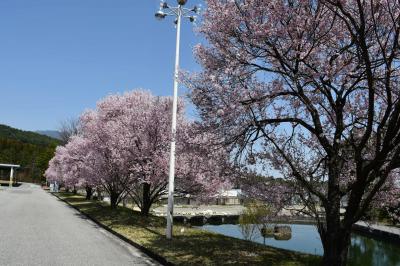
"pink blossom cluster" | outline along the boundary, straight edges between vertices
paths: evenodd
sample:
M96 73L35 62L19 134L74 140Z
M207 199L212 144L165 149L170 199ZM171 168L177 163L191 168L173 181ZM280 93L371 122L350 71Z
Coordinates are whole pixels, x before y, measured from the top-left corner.
M171 134L171 118L172 98L153 96L149 91L137 90L123 94L111 95L98 102L96 109L84 112L80 118L80 135L72 137L67 145L57 148L55 157L51 160L49 168L46 172L47 180L56 180L67 186L82 187L86 185L94 187L106 192L111 198L112 204L117 204L123 197L130 197L147 215L149 206L167 192ZM229 159L228 154L225 150L214 145L210 134L196 130L196 124L185 119L183 102L181 99L178 105L177 128L176 190L182 192L196 194L203 198L215 195L219 189L229 184L228 178L230 174Z
M386 131L390 114L396 115L394 103L400 101L399 68L400 53L396 31L400 14L400 4L396 1L365 2L360 6L358 1L261 1L257 0L235 1L208 0L203 22L198 31L207 39L207 45L199 45L194 49L199 62L203 67L202 72L183 76L184 81L192 89L191 98L198 108L205 128L219 137L222 142L241 152L246 163L251 164L255 159L266 168L278 170L282 176L296 185L297 194L307 190L312 194L304 201L308 203L325 204L330 176L329 163L332 157L337 156L337 177L341 198L349 197L358 180L362 179L359 169L384 155L388 162L379 161L378 166L384 174L380 176L370 170L372 166L366 167L364 175L369 175L363 185L366 196L356 200L365 200L365 208L374 197L377 190L368 188L383 185L373 180L386 179L387 173L397 168L400 145L397 135L400 131L393 122L393 132ZM365 38L364 60L360 51L362 44L357 42L354 38ZM384 138L389 139L391 133L397 142L387 147ZM366 28L364 33L360 33L360 25ZM367 58L371 65L366 67Z
M230 1L206 0L207 6L199 32L207 41L195 48L197 59L202 68L201 72L183 76L183 80L191 90L191 99L197 107L205 128L233 150L244 163L260 165L266 169L275 169L290 187L291 193L285 193L286 188L279 189L283 193L272 193L269 180L259 180L261 185L248 191L262 199L277 203L285 195L302 204L317 219L326 255L325 265L344 265L352 224L361 219L373 202L378 200L380 192L386 191L385 204L398 197L400 158L400 41L400 1L320 0L316 1L300 0L234 0ZM341 208L345 210L344 217L340 217Z

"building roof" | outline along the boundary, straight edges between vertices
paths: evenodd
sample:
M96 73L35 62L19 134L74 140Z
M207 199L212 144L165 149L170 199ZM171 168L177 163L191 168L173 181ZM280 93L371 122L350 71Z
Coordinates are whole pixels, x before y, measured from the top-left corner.
M14 168L20 168L20 165L6 164L0 164L0 169L1 167Z
M229 190L225 190L220 192L219 196L226 197L239 197L242 193L241 189L233 189Z

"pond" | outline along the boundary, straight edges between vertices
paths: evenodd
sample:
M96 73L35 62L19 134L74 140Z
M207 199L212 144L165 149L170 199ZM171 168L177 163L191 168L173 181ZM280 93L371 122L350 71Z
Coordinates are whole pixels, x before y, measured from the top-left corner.
M258 226L252 225L242 226L235 224L224 224L220 225L205 225L198 227L206 230L237 238L244 239L270 246L306 253L320 255L324 253L319 235L315 225L309 224L278 224L281 225L286 225L290 226L292 231L290 239L286 240L279 240L272 237L264 238L261 234ZM352 235L351 244L349 251L349 265L376 266L400 266L400 246L377 239L353 233Z

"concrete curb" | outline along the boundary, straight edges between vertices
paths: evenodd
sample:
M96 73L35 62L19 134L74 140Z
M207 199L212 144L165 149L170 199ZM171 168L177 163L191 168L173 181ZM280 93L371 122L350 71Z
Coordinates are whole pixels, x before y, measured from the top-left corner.
M397 245L400 245L400 235L370 227L358 224L354 224L352 228L352 231L357 232L362 234L380 239Z
M60 197L54 193L48 193L67 204L69 206L73 208L93 222L100 227L105 230L129 244L140 250L151 258L160 263L163 265L170 266L174 266L174 264L168 261L168 260L145 247L131 240L115 231L101 223L91 216L81 211L76 207Z

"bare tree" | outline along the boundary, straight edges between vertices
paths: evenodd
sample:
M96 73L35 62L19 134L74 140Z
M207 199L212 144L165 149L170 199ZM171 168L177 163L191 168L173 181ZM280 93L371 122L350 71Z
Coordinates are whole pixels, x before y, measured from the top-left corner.
M60 122L59 130L60 136L60 138L62 142L62 144L67 144L71 136L78 135L80 126L78 125L80 124L79 119L74 118L70 118Z

